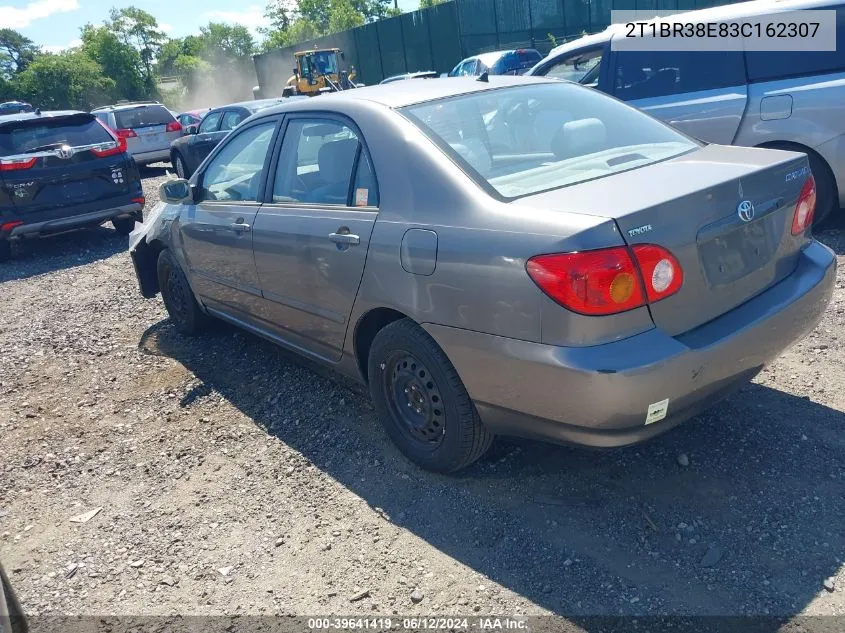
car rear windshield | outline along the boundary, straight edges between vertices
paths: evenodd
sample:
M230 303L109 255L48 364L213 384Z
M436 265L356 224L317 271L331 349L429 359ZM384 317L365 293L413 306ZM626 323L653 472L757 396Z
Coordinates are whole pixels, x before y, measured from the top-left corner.
M0 156L8 156L55 148L64 145L75 147L112 141L113 138L91 114L79 114L69 116L22 120L0 126Z
M556 82L549 84L513 86L442 99L405 107L399 110L413 122L472 178L491 193L501 198L511 199L602 177L665 160L697 148L700 144L638 110L589 88L572 84Z
M154 126L167 125L175 120L172 114L163 106L140 106L136 108L119 110L114 112L116 124L119 129L131 129Z

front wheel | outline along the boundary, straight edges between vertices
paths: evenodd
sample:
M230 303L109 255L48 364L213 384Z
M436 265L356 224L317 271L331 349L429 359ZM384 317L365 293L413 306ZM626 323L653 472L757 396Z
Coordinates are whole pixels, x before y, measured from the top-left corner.
M191 336L199 334L207 327L208 317L202 310L196 300L185 275L169 250L165 249L159 255L157 263L157 274L162 298L169 316L174 326L180 333Z
M180 154L175 154L173 161L174 168L178 177L182 179L188 179L190 175L186 166L184 160Z
M371 346L368 365L369 389L376 411L389 437L404 455L424 469L444 473L460 470L480 458L490 446L493 436L483 425L469 396L453 365L433 339L416 324L406 318L387 325L377 334Z

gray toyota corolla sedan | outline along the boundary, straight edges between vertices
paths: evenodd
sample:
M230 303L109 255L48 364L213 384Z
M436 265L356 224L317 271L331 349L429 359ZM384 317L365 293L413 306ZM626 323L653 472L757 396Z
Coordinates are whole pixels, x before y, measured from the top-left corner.
M248 118L213 151L190 181L172 180L161 186L164 199L129 239L142 295L152 297L160 291L175 328L188 335L199 332L209 316L221 318L366 382L387 434L407 457L427 469L449 473L471 463L484 453L496 433L607 447L643 441L680 423L755 376L763 366L816 325L831 298L836 266L834 254L809 235L815 203L814 181L804 153L702 144L618 100L576 84L535 78L491 77L403 81L291 102Z

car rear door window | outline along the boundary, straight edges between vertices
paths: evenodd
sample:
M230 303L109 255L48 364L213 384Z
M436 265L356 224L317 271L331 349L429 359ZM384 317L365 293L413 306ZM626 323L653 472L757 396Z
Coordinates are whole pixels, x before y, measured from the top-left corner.
M376 198L374 178L368 179L365 167L355 177L360 179L361 189L365 189L356 200L350 201L352 176L356 169L361 143L357 133L348 126L335 119L292 119L287 128L275 176L273 198L275 202L299 202L315 204L347 206L351 205L371 206Z
M626 101L744 85L746 83L742 51L618 51L616 55L615 96Z
M378 189L373 166L368 153L365 148L362 147L356 171L356 175L353 196L353 205L359 207L377 207L379 203Z
M211 113L204 117L197 132L201 134L217 131L218 125L223 114L223 111Z
M53 149L66 145L74 147L115 141L114 139L93 116L86 114L62 117L24 120L0 127L0 156L9 156Z
M269 121L246 128L235 134L221 150L210 162L202 175L202 185L201 200L206 201L258 201L261 176L276 123L275 121Z
M115 111L116 126L120 129L135 129L139 128L166 125L173 122L175 118L167 109L162 106L138 106L140 107L129 109L124 109Z
M222 118L222 122L220 126L220 131L228 131L234 129L245 117L240 111L226 111Z

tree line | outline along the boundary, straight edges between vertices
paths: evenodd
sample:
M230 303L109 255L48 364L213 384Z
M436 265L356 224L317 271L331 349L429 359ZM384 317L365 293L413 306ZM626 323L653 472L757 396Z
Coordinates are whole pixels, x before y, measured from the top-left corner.
M81 29L81 45L56 53L47 52L16 30L0 28L0 102L14 99L26 101L43 109L88 109L122 100L162 99L174 106L180 105L186 94L199 93L225 95L230 92L232 79L253 76L252 56L257 53L294 44L397 14L392 0L272 0L265 9L266 26L258 29L263 39L259 42L245 26L211 22L199 29L199 34L170 39L151 14L137 7L113 8L101 25L87 24ZM169 94L160 88L162 77L176 77L181 88L180 94ZM429 6L438 0L422 0L421 6Z

